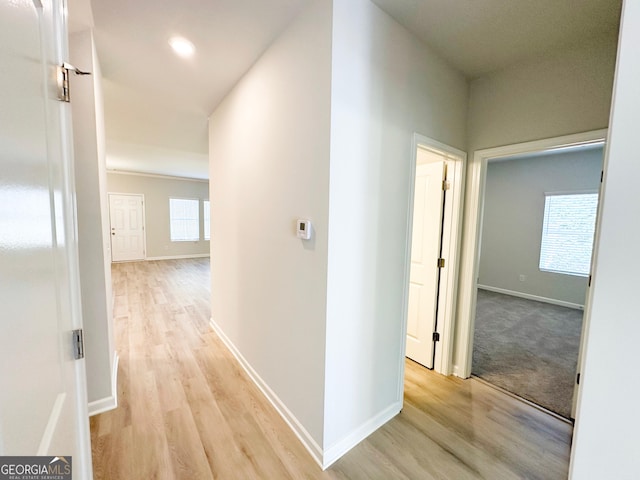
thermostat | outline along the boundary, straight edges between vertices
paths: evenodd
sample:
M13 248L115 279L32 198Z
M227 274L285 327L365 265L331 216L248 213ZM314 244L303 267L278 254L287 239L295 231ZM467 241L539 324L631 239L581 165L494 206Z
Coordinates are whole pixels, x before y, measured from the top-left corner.
M308 241L311 237L311 221L304 219L298 219L296 223L297 227L297 237Z

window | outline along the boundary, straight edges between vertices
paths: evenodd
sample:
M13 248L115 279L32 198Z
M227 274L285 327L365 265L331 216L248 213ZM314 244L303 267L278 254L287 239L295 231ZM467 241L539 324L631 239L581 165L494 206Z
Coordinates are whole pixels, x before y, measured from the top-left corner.
M200 239L199 224L199 200L191 199L170 198L170 237L171 241L197 241Z
M544 271L573 275L589 275L598 201L598 193L580 193L578 194L545 194L545 206L539 268Z
M210 202L206 199L203 203L203 218L204 226L203 224L204 236L204 240L210 240Z

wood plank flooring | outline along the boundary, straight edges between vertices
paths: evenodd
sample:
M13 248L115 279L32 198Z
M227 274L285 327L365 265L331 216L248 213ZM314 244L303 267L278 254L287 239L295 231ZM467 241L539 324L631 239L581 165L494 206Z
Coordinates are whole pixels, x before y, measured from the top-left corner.
M479 479L566 479L572 426L477 381L440 376L408 360L406 367L404 411L323 472L209 327L209 259L189 259L115 264L113 270L116 347L120 356L118 387L119 408L91 418L91 434L95 480L198 479Z

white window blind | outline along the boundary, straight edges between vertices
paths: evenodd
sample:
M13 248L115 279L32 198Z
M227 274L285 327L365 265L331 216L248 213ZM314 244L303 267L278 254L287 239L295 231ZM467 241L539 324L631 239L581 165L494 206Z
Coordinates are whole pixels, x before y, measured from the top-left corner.
M544 271L573 275L589 275L598 202L598 193L580 193L578 194L545 194L545 206L539 268Z
M203 205L204 237L205 240L210 240L210 203L208 200L204 200L206 201L203 201Z
M199 224L199 200L191 199L170 198L170 235L171 241L197 241L200 239Z

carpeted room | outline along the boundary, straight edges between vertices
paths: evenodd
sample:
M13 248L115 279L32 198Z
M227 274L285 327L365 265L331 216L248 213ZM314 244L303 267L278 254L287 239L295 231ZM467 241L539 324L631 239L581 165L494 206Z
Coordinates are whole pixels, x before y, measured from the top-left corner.
M592 236L603 155L603 145L491 160L488 165L484 200L472 373L483 380L570 419L581 334L583 313L591 254Z

